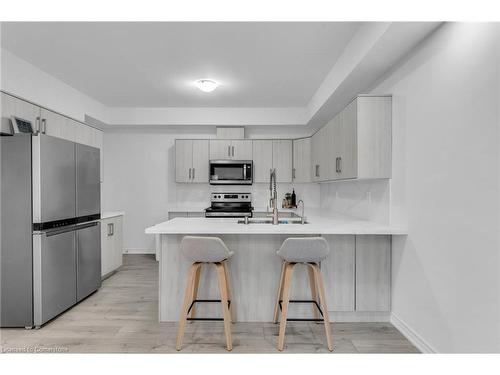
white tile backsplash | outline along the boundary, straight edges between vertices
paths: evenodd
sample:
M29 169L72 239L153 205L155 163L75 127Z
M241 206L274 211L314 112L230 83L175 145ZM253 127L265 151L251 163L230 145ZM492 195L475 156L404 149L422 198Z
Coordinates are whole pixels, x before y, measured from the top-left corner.
M208 207L210 203L210 192L247 192L252 193L253 203L254 207L262 208L268 205L270 193L268 184L259 183L248 186L222 186L203 184L175 184L169 190L168 205L171 207ZM277 185L278 197L280 204L285 194L294 188L297 196L297 200L302 199L304 200L306 207L318 208L320 204L320 188L318 184L295 184L281 183Z
M351 181L339 181L320 184L320 195L321 211L325 214L332 213L340 213L363 219L386 224L389 223L390 216L390 180L353 180Z

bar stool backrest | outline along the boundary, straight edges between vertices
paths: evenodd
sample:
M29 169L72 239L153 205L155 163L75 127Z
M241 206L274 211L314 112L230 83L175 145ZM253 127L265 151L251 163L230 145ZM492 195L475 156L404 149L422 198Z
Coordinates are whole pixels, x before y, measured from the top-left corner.
M325 259L329 254L329 246L327 241L322 237L309 237L293 238L294 237L285 239L277 254L288 262L319 262Z
M189 259L194 262L220 262L231 257L234 253L229 250L225 244L220 238L216 237L190 236L184 236L180 245L182 253Z

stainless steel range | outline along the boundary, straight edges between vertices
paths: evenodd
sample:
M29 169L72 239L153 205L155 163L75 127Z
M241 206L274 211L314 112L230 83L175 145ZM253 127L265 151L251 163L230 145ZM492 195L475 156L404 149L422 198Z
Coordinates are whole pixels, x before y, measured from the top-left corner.
M211 206L205 210L205 217L252 217L253 211L251 193L211 193Z

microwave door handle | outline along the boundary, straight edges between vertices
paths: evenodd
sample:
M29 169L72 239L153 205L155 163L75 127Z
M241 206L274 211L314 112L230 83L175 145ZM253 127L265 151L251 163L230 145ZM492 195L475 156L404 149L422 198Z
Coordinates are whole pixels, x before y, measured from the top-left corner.
M243 164L243 180L246 181L247 177L247 170L246 172L247 167L246 164Z

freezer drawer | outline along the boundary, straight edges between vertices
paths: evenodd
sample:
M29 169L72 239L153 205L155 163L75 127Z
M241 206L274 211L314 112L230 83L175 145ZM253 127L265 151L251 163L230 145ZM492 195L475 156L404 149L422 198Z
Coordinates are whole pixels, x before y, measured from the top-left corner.
M34 325L39 326L50 320L76 303L76 234L74 227L33 235L34 262Z
M100 150L96 148L80 144L76 144L76 191L77 199L76 204L77 212L76 217L83 218L94 215L100 214ZM92 217L92 219L98 219L101 217Z
M78 226L76 233L77 239L77 300L80 301L99 288L101 284L101 243L100 222L94 222Z

